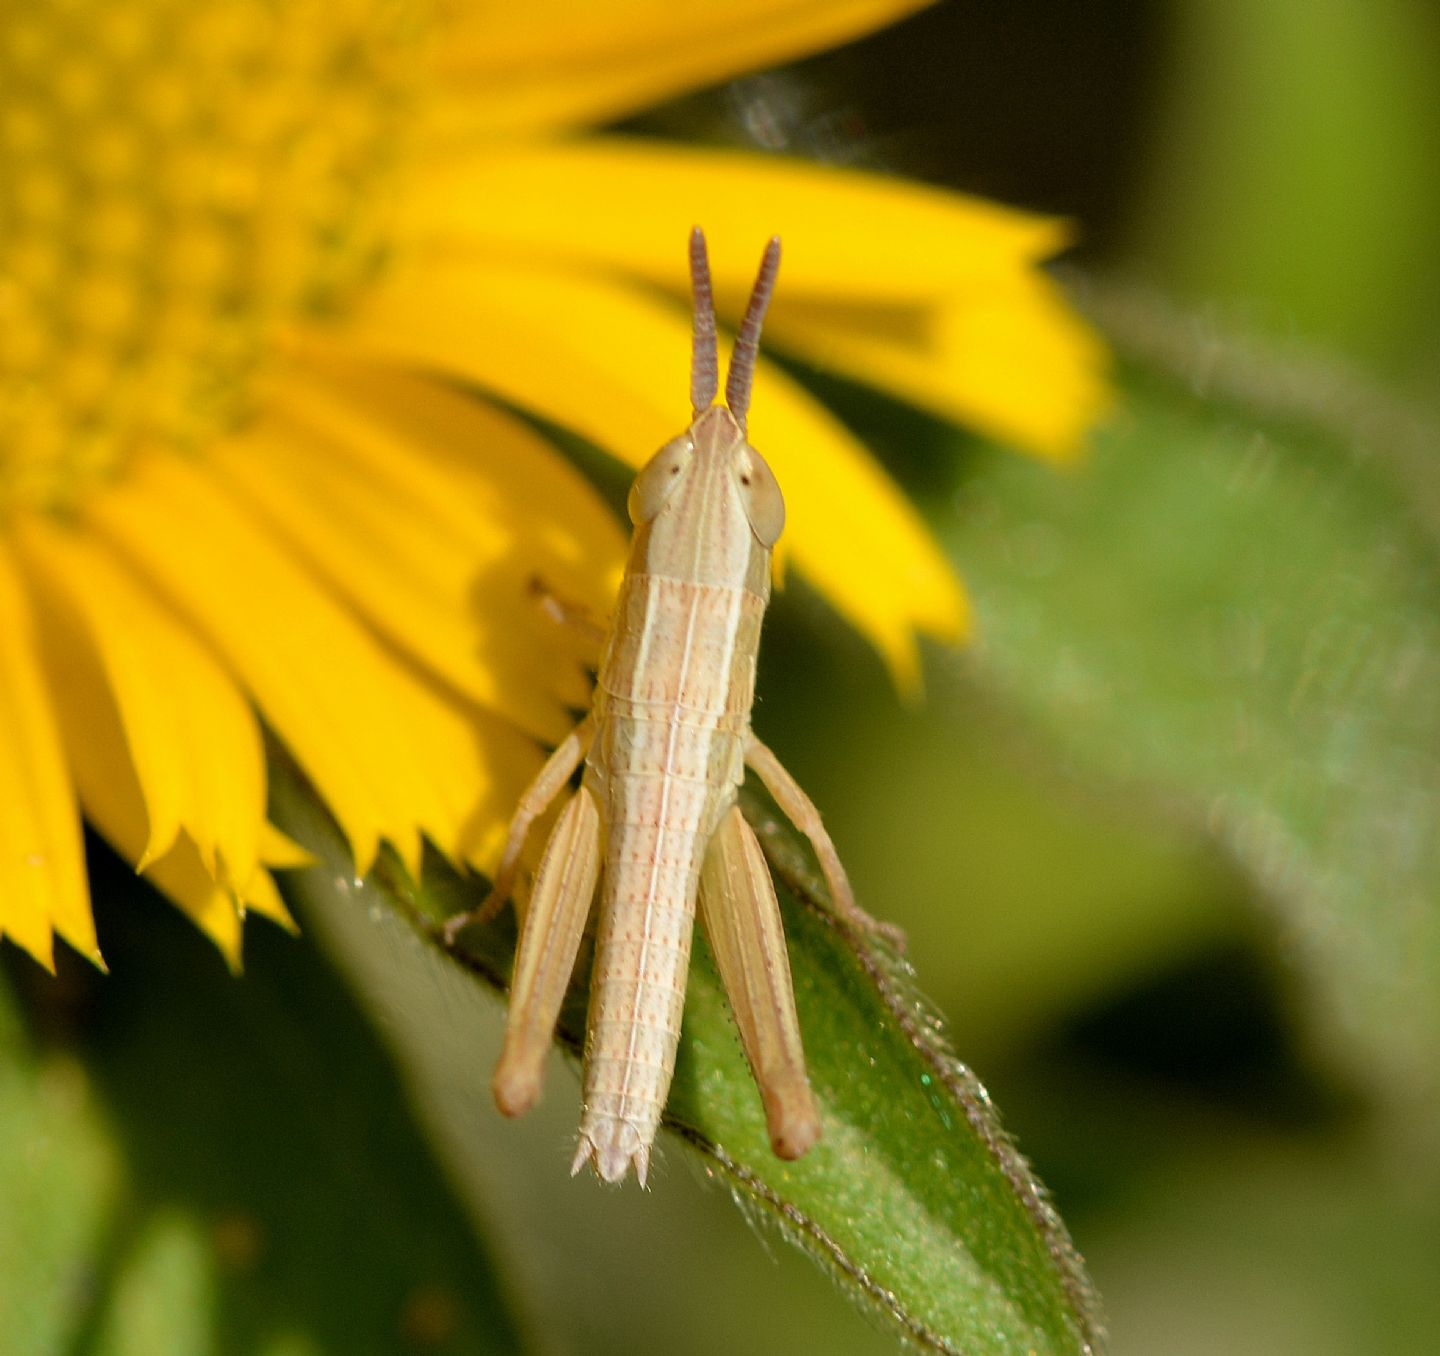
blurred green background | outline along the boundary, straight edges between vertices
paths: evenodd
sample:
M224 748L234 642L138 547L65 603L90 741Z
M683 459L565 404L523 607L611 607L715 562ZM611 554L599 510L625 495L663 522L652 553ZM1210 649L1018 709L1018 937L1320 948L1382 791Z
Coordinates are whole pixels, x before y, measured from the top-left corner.
M902 707L872 654L798 583L775 604L762 658L757 726L823 808L866 905L907 928L920 980L1055 1198L1104 1298L1119 1356L1422 1354L1440 1347L1440 1196L1436 1080L1440 1039L1440 703L1440 441L1440 15L1422 0L1192 0L1192 4L944 6L842 51L696 95L647 116L637 130L753 144L908 174L1077 219L1082 239L1063 272L1117 347L1122 402L1081 468L1039 466L817 373L805 373L890 462L959 564L978 609L980 640L965 654L928 653L926 703ZM0 1023L0 1348L22 1352L511 1350L523 1340L567 1352L868 1352L892 1348L799 1254L758 1236L673 1148L646 1197L567 1179L573 1077L556 1069L545 1107L522 1125L500 1124L486 1093L501 1009L476 1016L408 937L383 919L314 926L300 942L255 925L237 984L204 943L97 848L99 918L111 979L66 964L57 984L5 950ZM497 1257L513 1317L475 1288ZM58 1283L85 1319L81 1333L43 1302ZM259 1227L275 1200L303 1203L280 1234ZM221 1340L195 1314L226 1313Z

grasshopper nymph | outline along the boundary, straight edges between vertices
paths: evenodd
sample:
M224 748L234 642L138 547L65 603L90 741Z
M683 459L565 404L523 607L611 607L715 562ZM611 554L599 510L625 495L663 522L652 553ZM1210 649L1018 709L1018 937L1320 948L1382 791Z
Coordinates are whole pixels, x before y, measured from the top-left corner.
M697 901L764 1105L772 1149L784 1159L801 1157L820 1136L820 1121L807 1076L778 902L757 839L735 802L748 765L815 848L838 914L857 927L877 926L856 906L844 869L811 801L750 727L760 629L770 590L770 552L784 525L783 496L769 467L747 440L746 421L760 330L779 264L780 240L770 240L734 347L723 405L718 405L716 328L705 239L698 226L689 240L694 313L690 427L659 450L634 481L628 504L634 535L590 714L561 742L519 802L489 898L477 915L453 919L448 933L501 907L513 888L526 832L586 760L582 783L565 806L544 850L519 938L503 1052L492 1083L498 1106L506 1116L523 1114L538 1097L543 1064L599 880L600 904L583 1075L583 1114L573 1172L590 1162L603 1180L619 1182L633 1165L642 1184L675 1064Z

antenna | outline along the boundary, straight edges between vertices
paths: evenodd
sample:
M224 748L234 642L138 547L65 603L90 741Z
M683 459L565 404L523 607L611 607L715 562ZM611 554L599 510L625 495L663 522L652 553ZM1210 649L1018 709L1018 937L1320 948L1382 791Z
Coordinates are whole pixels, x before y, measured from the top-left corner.
M692 229L689 246L690 265L693 299L693 325L691 395L693 414L697 418L714 403L718 387L718 370L716 324L706 242L702 228L697 225Z
M772 295L780 257L780 238L776 236L771 238L765 250L746 312L732 352L726 387L726 403L743 432L745 428L762 323Z

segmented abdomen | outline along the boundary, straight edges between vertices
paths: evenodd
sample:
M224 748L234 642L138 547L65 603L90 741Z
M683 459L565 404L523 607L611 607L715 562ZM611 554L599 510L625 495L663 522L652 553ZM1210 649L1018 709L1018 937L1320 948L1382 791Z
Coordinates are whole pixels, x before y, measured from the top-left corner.
M700 866L712 830L733 799L743 771L743 746L753 699L755 654L766 599L745 588L706 585L639 573L622 584L613 637L600 671L596 704L597 729L586 775L601 804L605 839L600 916L588 1030L579 1161L592 1156L602 1176L617 1181L633 1162L642 1180L673 1070L684 998Z

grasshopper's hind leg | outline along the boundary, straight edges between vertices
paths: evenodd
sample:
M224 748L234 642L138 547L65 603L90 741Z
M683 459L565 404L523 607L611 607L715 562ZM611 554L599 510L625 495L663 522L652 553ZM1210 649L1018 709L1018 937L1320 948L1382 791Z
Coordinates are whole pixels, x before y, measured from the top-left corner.
M593 794L583 785L568 802L547 842L523 922L512 981L504 1046L491 1084L498 1107L506 1116L517 1116L529 1109L538 1096L544 1061L581 942L600 867L599 810Z
M745 762L758 776L781 810L812 844L831 896L831 908L844 922L860 931L879 935L898 948L904 949L905 935L897 926L875 919L858 905L837 851L814 804L773 752L751 733L745 745Z
M498 914L513 890L526 837L535 820L546 810L564 788L588 752L594 733L593 719L587 715L555 749L522 795L510 825L502 855L494 875L492 889L478 908L449 918L443 926L444 942L450 946L465 927L488 920Z
M752 1072L761 1090L772 1149L783 1160L802 1156L820 1136L820 1119L808 1081L779 906L767 866L755 835L737 807L731 807L712 836L702 867L699 896L700 911Z

